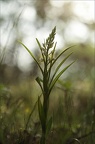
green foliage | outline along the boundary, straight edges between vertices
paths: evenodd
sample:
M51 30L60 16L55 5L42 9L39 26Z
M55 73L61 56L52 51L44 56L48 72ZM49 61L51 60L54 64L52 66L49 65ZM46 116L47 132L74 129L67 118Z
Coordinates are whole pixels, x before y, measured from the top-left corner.
M46 135L48 135L51 129L52 123L52 118L51 116L47 123L47 130Z
M73 53L71 53L64 58L59 64L55 70L55 71L52 77L51 74L51 73L53 66L61 56L63 54L68 50L72 47L70 47L68 48L63 51L55 58L55 53L56 43L54 43L54 40L56 32L56 27L54 27L54 28L47 39L46 39L42 45L40 43L38 39L36 37L36 40L40 49L41 54L42 56L42 60L44 65L43 68L42 68L37 60L30 50L21 42L20 42L29 53L37 64L41 71L42 75L42 79L38 77L37 76L36 80L40 87L42 91L43 97L43 102L42 104L39 96L38 99L38 106L39 116L41 124L42 130L42 135L41 139L40 144L45 144L46 142L46 137L50 130L52 125L52 119L51 117L47 123L47 120L49 104L49 97L52 90L55 84L62 74L72 65L75 61L71 63L64 68L57 74L57 73L60 68L64 63L72 54Z
M64 64L69 57L72 56L72 52L69 54L66 53L72 48L72 46L64 50L60 53L56 55L56 43L52 43L55 41L51 37L51 33L48 38L43 42L45 43L41 45L38 39L36 39L38 45L41 53L41 61L38 61L38 58L34 56L29 49L29 52L33 58L38 66L42 74L41 76L36 78L37 83L32 79L25 79L23 82L21 79L20 83L13 85L8 84L8 86L4 84L0 81L0 143L15 144L21 143L30 144L37 144L46 142L48 144L63 144L78 143L85 144L83 143L91 144L95 144L95 109L94 111L95 103L94 88L93 81L94 83L93 77L94 79L93 58L92 59L93 52L92 47L87 46L87 52L82 54L83 50L79 47L72 59L79 59L78 63L72 66L67 78L61 77L61 80L59 80L61 71L64 72L69 65L64 68ZM47 60L47 68L45 64L46 60L46 53L47 47L49 48ZM73 70L77 68L78 66L78 72L72 74ZM85 73L86 77L81 77L85 69ZM54 88L54 84L58 81L57 85ZM2 60L0 67L2 71ZM43 78L45 74L48 78ZM39 96L40 89L41 88L41 93ZM48 44L51 40L51 45ZM21 45L25 46L28 51L28 49L25 45ZM41 125L42 131L41 131L40 127ZM80 69L82 71L79 73ZM66 75L69 73L67 71ZM92 66L92 69L89 68ZM81 79L80 81L79 76Z

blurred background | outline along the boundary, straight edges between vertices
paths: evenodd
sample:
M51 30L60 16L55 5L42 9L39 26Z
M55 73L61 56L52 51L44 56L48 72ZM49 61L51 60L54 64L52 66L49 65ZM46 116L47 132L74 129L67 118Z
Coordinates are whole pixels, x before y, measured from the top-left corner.
M37 44L35 38L38 38L41 43L47 38L52 29L56 26L57 30L55 38L55 42L57 42L56 54L69 46L76 45L73 49L76 52L72 55L69 60L70 61L77 59L76 63L69 68L63 75L60 79L59 83L56 86L54 91L52 92L51 101L54 101L50 104L51 108L51 112L54 113L55 123L60 123L68 120L69 126L73 125L73 130L75 130L79 127L89 125L87 131L93 122L95 125L95 96L94 92L95 84L95 16L94 12L95 8L95 4L94 0L89 1L85 1L55 0L15 0L0 0L0 22L1 26L0 31L0 101L0 109L1 113L0 116L1 122L5 122L8 127L9 125L8 121L13 121L14 117L14 113L16 113L15 118L16 116L17 122L15 119L16 127L24 127L26 123L27 118L31 111L40 92L40 87L36 84L35 79L39 73L39 69L31 57L25 49L20 45L18 41L22 41L34 54L38 60L40 56ZM36 113L33 118L33 122L38 119L38 115ZM69 95L66 100L65 95ZM75 126L75 118L77 122ZM81 111L81 115L79 118L79 115ZM69 121L70 118L73 121ZM68 111L69 107L71 109ZM67 112L67 117L65 116ZM55 95L55 102L54 100Z

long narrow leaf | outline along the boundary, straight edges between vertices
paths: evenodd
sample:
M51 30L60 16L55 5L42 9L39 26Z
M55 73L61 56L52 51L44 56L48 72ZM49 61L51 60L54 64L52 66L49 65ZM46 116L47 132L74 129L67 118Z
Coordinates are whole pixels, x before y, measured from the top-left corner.
M23 43L19 41L19 42L29 53L35 61L40 69L43 75L43 71L40 65L37 60L32 53Z
M38 101L39 100L37 100L34 105L33 108L30 113L27 120L25 128L27 130L29 122L30 122L30 119L37 105ZM42 92L39 97L40 99L42 95Z
M53 62L51 66L52 67L61 55L71 48L75 46L74 44L73 46L71 46L67 48L59 54Z
M73 62L64 68L55 78L51 83L50 86L49 93L50 93L56 82L63 73L76 61L73 61Z
M40 43L38 39L36 37L36 40L41 51L42 48Z
M45 117L43 107L41 103L40 97L38 97L38 106L39 116L42 127L42 129L45 129L44 126Z
M52 82L56 74L62 65L68 58L69 56L70 58L70 54L71 56L73 52L72 52L68 55L67 55L57 67L51 79L50 84Z
M47 125L46 135L48 135L51 129L52 123L52 117L48 120Z

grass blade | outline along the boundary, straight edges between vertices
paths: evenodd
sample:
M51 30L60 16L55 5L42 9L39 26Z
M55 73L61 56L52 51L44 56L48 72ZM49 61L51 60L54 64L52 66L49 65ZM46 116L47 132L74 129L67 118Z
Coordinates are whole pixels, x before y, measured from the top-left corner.
M23 43L19 41L19 42L29 53L37 64L40 69L43 75L43 71L40 65L37 60L32 53Z
M54 73L50 82L50 84L53 80L56 74L62 65L68 58L69 56L70 58L70 54L71 56L73 52L72 52L68 55L67 55L57 67Z
M36 40L41 51L42 51L42 48L40 43L38 39L36 37Z
M48 135L51 129L52 123L52 116L47 123L47 130L46 135Z
M49 93L50 93L56 82L63 73L76 61L74 61L67 66L60 72L59 73L51 83L50 86Z
M59 54L53 62L51 66L52 67L61 55L71 48L75 46L74 44L73 46L71 46L67 48Z
M43 131L45 129L44 125L45 117L43 107L41 103L40 97L38 97L38 108L39 116L41 124Z

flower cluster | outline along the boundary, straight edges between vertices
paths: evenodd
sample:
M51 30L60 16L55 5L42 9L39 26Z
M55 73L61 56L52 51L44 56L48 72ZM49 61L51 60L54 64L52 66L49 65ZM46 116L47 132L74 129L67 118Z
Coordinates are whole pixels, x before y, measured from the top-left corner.
M48 38L45 40L40 49L41 51L42 56L41 61L44 61L45 64L49 64L53 62L52 61L54 60L54 55L56 44L55 42L55 46L54 44L54 40L56 32L56 28L55 26ZM53 48L53 50L50 51L51 48ZM54 48L52 47L54 46Z

